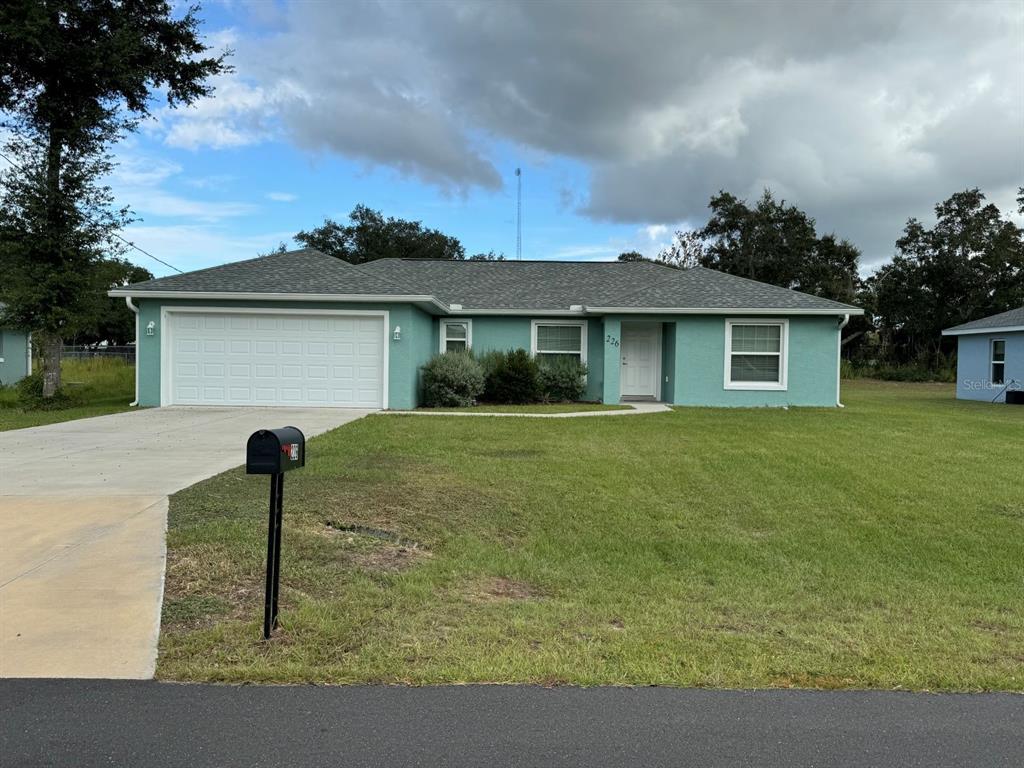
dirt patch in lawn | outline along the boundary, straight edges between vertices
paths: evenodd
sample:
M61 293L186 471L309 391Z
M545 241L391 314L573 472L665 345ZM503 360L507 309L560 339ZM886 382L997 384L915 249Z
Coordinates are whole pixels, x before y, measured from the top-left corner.
M476 602L487 602L536 599L543 596L540 590L524 581L503 577L491 577L471 584L466 593L470 600Z
M388 545L374 550L354 554L352 558L353 564L362 569L380 572L399 572L415 565L425 559L430 557L430 553L424 549L407 547L398 545Z
M321 535L337 540L346 547L341 551L346 561L363 570L378 572L392 573L404 570L431 556L430 552L418 542L408 539L393 531L353 524L345 524L327 520L320 530Z

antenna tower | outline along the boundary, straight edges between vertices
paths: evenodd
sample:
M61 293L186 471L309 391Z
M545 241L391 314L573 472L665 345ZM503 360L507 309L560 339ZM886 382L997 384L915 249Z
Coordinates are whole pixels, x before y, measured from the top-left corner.
M522 252L522 183L521 168L516 168L515 173L517 180L517 221L516 226L517 230L516 239L516 256L517 260L521 260Z

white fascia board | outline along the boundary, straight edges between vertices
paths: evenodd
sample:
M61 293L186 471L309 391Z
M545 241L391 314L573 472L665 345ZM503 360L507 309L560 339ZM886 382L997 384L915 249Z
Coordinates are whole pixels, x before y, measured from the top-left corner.
M446 315L560 316L577 317L592 314L604 314L759 315L800 315L821 316L864 315L864 310L856 308L814 309L770 308L632 307L595 307L578 305L581 309L527 308L486 308L454 309L430 295L366 294L314 294L247 292L156 291L134 291L127 287L108 291L108 296L118 298L132 297L138 299L227 300L376 303L394 302L427 304ZM998 333L1008 329L997 329L987 329Z
M1024 325L1019 326L1003 326L957 330L953 329L941 331L943 336L954 336L978 334L996 334L1005 333L1024 332Z
M817 309L772 308L679 308L665 307L661 308L639 307L589 307L585 308L588 313L615 314L636 314L727 315L755 315L778 316L793 315L826 316L864 315L864 310L856 308Z
M489 315L543 317L581 317L586 313L582 310L550 309L545 308L531 309L502 309L473 308L456 310L450 308L447 314L455 316L470 316Z
M425 295L401 295L387 294L381 295L359 294L309 294L287 293L243 292L153 291L133 291L129 288L108 290L109 297L132 297L138 299L230 300L325 302L379 303L392 302L428 304L447 314L448 307L433 296Z

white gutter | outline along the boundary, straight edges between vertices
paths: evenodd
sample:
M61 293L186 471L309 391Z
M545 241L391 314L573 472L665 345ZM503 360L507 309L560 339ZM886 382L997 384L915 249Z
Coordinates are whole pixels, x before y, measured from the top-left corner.
M959 330L954 329L942 330L941 336L955 336L977 334L1002 333L1024 332L1024 325L1016 326L1004 326Z
M215 292L193 291L133 291L129 288L108 290L109 297L174 299L281 301L314 302L390 303L397 302L422 303L429 304L447 314L449 307L432 296L428 295L312 294L261 292L245 292L219 291Z
M229 300L372 303L403 302L428 304L448 315L514 315L537 316L584 316L590 314L734 315L803 315L807 316L862 315L864 310L854 308L824 309L776 308L664 307L597 307L574 305L566 309L544 308L465 308L447 305L432 295L368 294L309 294L256 292L148 291L132 291L130 287L108 291L110 297L198 300Z
M845 408L844 404L840 400L841 374L841 359L842 337L842 330L848 325L850 318L850 314L846 314L840 323L837 332L837 365L836 372L837 376L836 393L836 404L838 408Z
M131 296L125 296L127 307L135 314L135 352L136 356L135 365L135 399L129 405L129 407L137 407L139 403L139 384L140 354L139 311L138 307L133 304Z
M584 309L589 313L614 314L659 314L674 315L678 314L687 315L693 314L710 315L763 315L778 316L789 315L818 316L845 315L848 319L849 315L862 315L865 311L857 308L813 309L785 308L780 307L770 308L720 308L696 307L678 308L666 307L662 308L654 307L594 307L589 306Z

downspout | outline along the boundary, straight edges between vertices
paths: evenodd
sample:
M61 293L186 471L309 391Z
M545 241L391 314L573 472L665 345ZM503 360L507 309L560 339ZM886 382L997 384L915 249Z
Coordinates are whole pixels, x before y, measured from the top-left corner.
M842 330L848 325L851 316L847 313L843 317L837 331L837 367L836 404L840 409L845 407L840 400L841 372L841 359L842 337Z
M135 366L135 399L129 405L129 407L137 407L139 403L139 376L140 354L139 313L139 308L133 304L131 296L125 296L126 306L135 314L135 351L136 355Z

